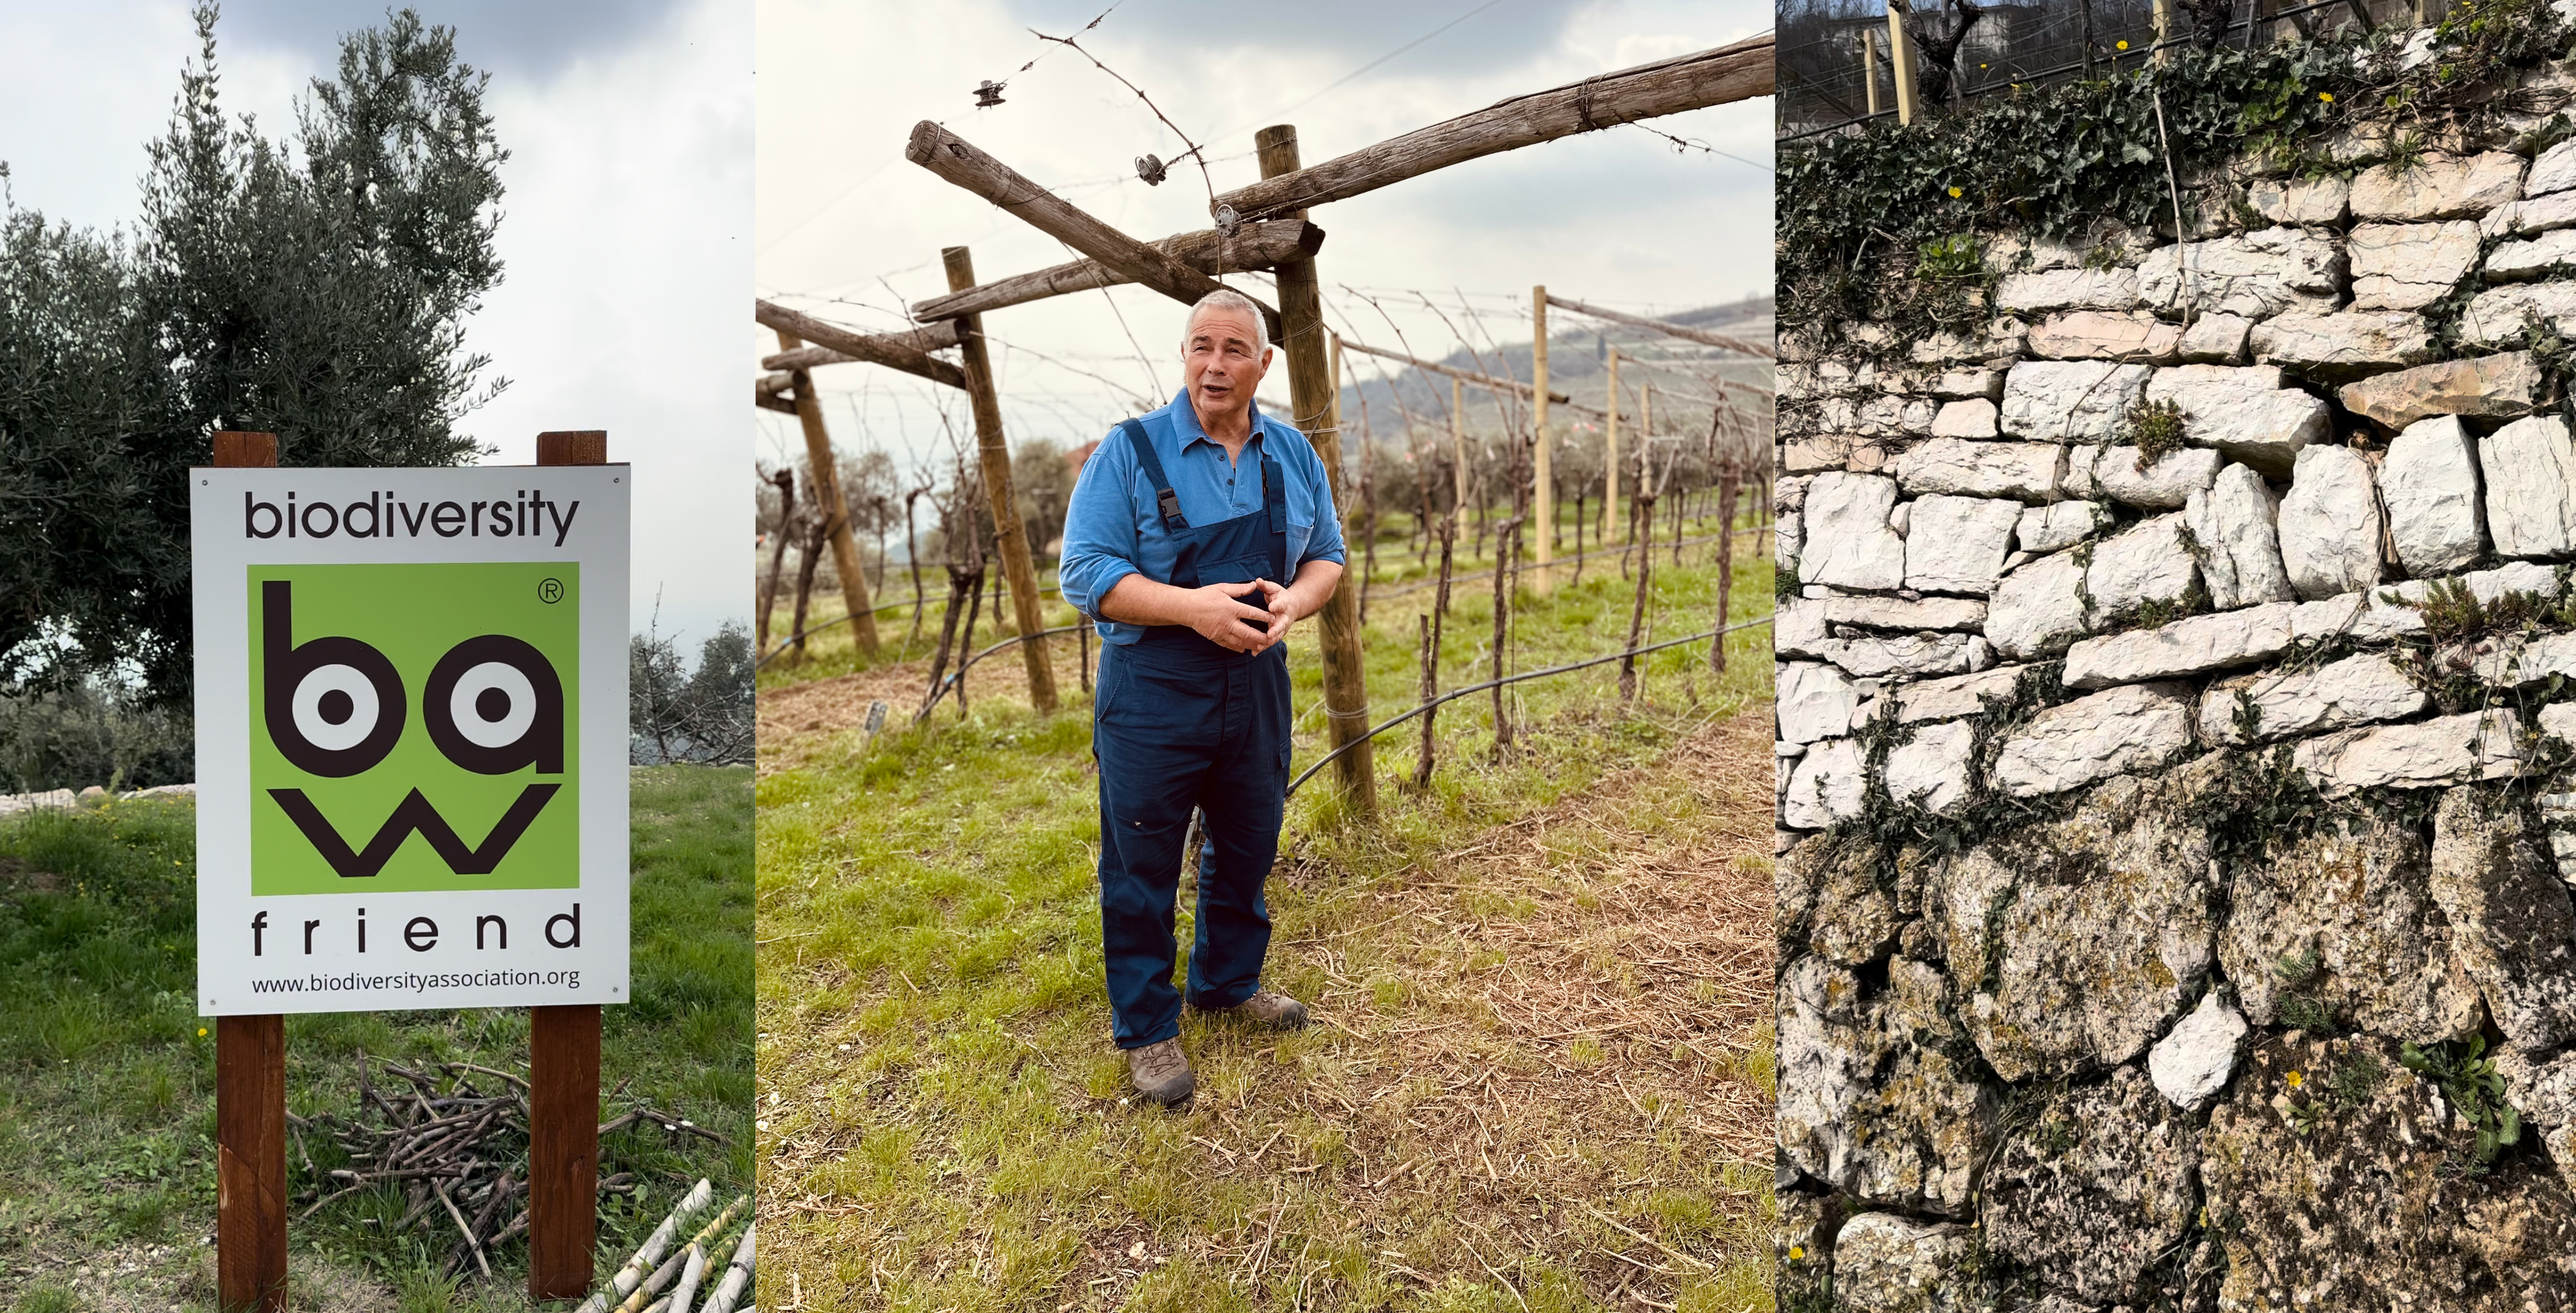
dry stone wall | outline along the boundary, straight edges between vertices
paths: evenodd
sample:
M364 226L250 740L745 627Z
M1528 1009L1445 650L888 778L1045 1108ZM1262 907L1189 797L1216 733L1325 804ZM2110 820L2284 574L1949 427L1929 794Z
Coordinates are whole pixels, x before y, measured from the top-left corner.
M1779 1131L1784 1309L2576 1310L2576 774L2576 443L2560 401L2564 333L2576 337L2576 140L2538 150L2464 148L2322 178L2256 180L2234 215L2185 241L2109 228L2071 246L1987 234L1996 317L1981 337L1929 340L1889 365L1863 328L1783 349L1779 566L1795 584L1778 609Z

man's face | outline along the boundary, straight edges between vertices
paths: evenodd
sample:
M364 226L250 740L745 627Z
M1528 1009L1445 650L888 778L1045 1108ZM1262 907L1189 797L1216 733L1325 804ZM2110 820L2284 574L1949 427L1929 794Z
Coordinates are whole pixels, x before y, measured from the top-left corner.
M1192 402L1204 423L1213 418L1241 416L1248 411L1252 398L1270 363L1270 348L1255 349L1255 328L1252 313L1225 307L1215 307L1199 312L1191 323L1184 353L1184 377Z

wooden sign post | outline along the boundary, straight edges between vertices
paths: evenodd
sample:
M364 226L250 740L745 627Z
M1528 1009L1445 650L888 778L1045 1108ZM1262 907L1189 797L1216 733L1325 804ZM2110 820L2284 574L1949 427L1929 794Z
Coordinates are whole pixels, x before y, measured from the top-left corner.
M602 1011L599 1004L533 1006L530 1021L531 1062L529 1203L530 1241L529 1293L532 1301L579 1299L588 1293L594 1277ZM607 464L607 434L603 431L540 432L536 441L538 466ZM809 389L799 387L799 409L809 406Z
M286 1306L287 1262L284 1055L283 1014L217 1016L216 1025L218 1180L217 1246L218 1300L223 1313L282 1313ZM278 439L274 433L221 431L214 434L212 465L219 468L275 468L278 463Z

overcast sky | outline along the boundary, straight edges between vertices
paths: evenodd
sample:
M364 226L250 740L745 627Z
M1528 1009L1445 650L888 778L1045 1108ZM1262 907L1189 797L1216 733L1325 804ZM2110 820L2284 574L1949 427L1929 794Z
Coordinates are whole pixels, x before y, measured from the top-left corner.
M946 291L939 248L966 244L984 281L1073 259L1063 246L901 158L912 125L931 118L1130 235L1150 239L1207 226L1208 184L1186 163L1155 188L1134 177L1134 157L1189 149L1132 93L1078 52L1033 37L1076 33L1110 0L957 0L937 5L837 0L760 0L758 281L763 293L856 328L900 328L902 304ZM1527 341L1529 288L1634 311L1676 310L1768 293L1773 285L1769 99L1654 120L1654 127L1725 153L1681 149L1640 127L1624 126L1471 162L1318 209L1328 319L1355 338L1392 345L1393 330L1359 294L1373 295L1419 353L1437 359L1465 340ZM1216 191L1257 180L1253 130L1293 122L1308 164L1527 92L1768 31L1772 6L1736 0L1449 0L1415 6L1348 0L1227 7L1162 0L1124 0L1080 41L1207 149ZM1181 305L1124 287L1006 309L987 316L1010 436L1090 441L1147 395L1158 405L1176 392ZM941 401L962 427L964 408L942 388L884 369L842 364L821 372L827 420L846 446L918 451L939 442ZM763 457L802 450L793 419L759 412ZM987 79L1006 83L1001 106L977 108L973 89ZM1285 370L1275 366L1263 397L1285 397ZM775 350L775 339L753 330L754 350ZM1266 283L1236 279L1266 301Z
M485 102L508 160L497 243L506 276L466 331L470 348L489 354L508 391L464 421L465 431L500 448L496 463L531 463L537 431L606 428L612 458L636 464L635 626L643 628L660 593L662 627L694 643L726 619L748 617L751 516L743 377L753 366L740 329L752 276L753 24L750 0L415 0L424 21L455 27L461 58L493 74ZM99 0L79 5L0 5L0 151L17 205L86 227L131 223L149 141L166 127L182 66L197 53L192 20L184 0ZM251 112L271 138L292 132L294 103L314 77L333 74L339 34L383 21L387 5L349 0L232 0L218 27L221 93L228 112Z

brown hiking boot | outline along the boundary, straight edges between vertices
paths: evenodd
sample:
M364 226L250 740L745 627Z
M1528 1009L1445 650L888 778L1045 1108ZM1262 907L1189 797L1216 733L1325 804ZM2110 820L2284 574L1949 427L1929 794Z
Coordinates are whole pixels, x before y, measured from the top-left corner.
M1194 1090L1194 1076L1177 1037L1127 1051L1132 1083L1141 1096L1166 1107L1176 1106L1190 1098Z
M1301 1030L1308 1022L1308 1011L1305 1005L1292 997L1263 987L1242 1003L1231 1008L1207 1010L1213 1015L1244 1017L1275 1030Z

